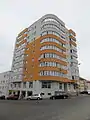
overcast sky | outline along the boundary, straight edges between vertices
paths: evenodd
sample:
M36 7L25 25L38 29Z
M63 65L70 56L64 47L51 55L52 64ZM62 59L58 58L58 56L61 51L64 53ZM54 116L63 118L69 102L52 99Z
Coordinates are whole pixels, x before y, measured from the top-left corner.
M57 15L61 20L63 20L68 28L72 28L77 34L78 51L79 59L78 57L80 64L81 62L80 69L80 75L90 80L90 71L89 73L90 67L89 69L90 65L90 36L89 38L90 32L90 0L0 0L0 72L10 70L11 66L12 59L15 41L15 39L18 33L23 29L27 27L35 21L37 20L44 15L50 13Z

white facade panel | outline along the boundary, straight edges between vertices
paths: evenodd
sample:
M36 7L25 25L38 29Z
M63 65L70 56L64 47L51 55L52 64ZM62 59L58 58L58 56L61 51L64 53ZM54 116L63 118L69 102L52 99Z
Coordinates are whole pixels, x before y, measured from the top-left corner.
M7 72L0 73L0 95L4 95L7 96L8 94L10 81L11 79L11 71L7 71Z

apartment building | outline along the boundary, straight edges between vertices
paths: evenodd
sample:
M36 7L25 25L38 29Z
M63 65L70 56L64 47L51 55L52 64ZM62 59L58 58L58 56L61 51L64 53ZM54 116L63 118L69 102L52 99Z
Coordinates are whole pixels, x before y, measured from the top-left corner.
M0 73L0 95L4 95L7 96L9 91L9 85L11 77L11 71L7 71L7 72Z
M13 71L12 76L13 74L13 78L12 80L9 88L10 92L19 94L23 94L25 96L37 93L37 94L42 93L44 97L48 97L53 94L57 91L63 91L74 92L75 90L75 84L79 79L79 73L77 55L77 51L76 34L72 29L68 29L65 25L66 24L55 15L51 14L47 14L28 27L26 28L17 35L16 40L11 70Z

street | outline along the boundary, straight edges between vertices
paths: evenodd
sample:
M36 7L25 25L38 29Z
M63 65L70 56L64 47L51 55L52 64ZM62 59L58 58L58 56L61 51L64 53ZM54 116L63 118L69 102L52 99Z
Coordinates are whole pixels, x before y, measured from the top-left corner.
M0 120L90 120L90 96L84 97L86 96L82 96L78 97L70 99L50 100L42 100L38 102L39 101L14 101L0 100Z

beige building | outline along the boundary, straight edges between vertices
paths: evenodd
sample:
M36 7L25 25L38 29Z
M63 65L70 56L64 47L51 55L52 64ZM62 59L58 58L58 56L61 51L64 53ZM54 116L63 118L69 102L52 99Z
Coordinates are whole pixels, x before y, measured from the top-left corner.
M79 79L78 85L79 87L78 88L80 92L87 90L87 80L81 77Z
M87 81L86 85L87 83L87 91L90 90L90 81Z

